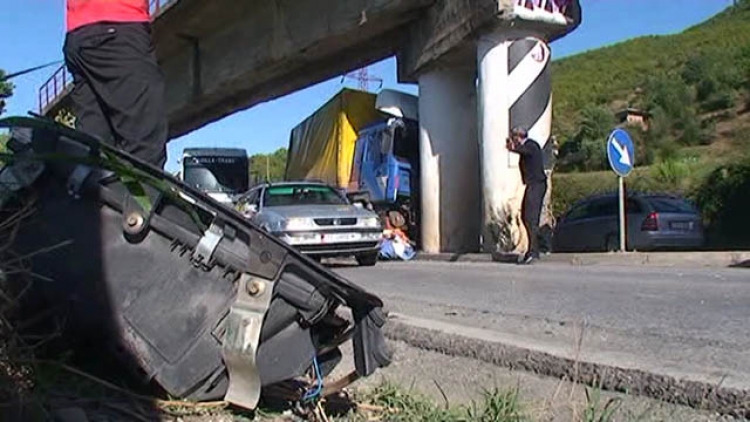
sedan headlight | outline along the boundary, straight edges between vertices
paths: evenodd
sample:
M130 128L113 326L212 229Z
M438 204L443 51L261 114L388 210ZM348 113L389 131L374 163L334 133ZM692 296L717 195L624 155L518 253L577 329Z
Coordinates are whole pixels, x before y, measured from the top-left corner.
M316 226L312 219L306 218L289 218L284 224L284 229L290 231L296 231L316 229Z
M380 219L377 217L367 217L361 219L361 222L364 227L373 228L381 227L380 226Z

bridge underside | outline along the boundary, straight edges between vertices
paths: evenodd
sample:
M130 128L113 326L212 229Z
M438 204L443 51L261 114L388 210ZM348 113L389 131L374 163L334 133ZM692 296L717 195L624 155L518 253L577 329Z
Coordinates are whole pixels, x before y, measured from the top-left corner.
M180 0L156 21L154 27L158 56L167 78L167 99L172 137L179 136L232 113L293 92L393 54L404 39L406 24L415 19L432 0L321 0L315 1L283 0L260 0L240 2L229 0Z

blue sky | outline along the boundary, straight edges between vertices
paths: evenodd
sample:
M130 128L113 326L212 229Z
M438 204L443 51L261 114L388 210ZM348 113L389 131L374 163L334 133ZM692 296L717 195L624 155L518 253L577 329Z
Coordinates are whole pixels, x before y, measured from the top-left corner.
M732 0L582 0L584 15L583 24L576 32L552 44L553 56L558 58L643 35L675 33L704 20L732 4ZM287 96L235 114L170 142L167 170L172 171L177 168L177 160L183 148L191 146L235 146L247 149L249 153L268 152L287 146L289 134L292 128L326 101L344 86L356 87L356 81L341 82L341 76ZM63 58L61 49L64 33L65 0L0 0L0 68L12 72ZM54 68L14 79L16 90L8 105L8 114L24 114L38 107L37 90L53 72ZM396 64L394 59L388 59L370 66L369 73L384 79L383 87L399 89L416 93L416 86L398 84L396 80Z

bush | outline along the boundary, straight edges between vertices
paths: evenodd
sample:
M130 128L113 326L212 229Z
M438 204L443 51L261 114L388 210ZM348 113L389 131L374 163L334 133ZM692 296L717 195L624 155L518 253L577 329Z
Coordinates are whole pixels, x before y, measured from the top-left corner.
M644 131L640 125L633 125L626 128L632 139L634 144L636 156L635 159L635 165L640 166L646 166L652 164L656 156L654 145L650 136L650 132Z
M648 109L653 112L657 108L661 109L669 120L678 123L684 119L691 111L690 107L694 103L692 91L679 79L667 74L663 74L649 79L646 84L646 95L645 104Z
M695 119L690 119L685 121L682 128L682 133L679 139L679 144L690 146L694 145L698 145L701 141L703 135L701 130L700 123ZM663 157L666 158L673 158L671 157Z
M650 171L650 175L654 180L656 184L665 188L669 191L677 191L681 189L681 184L689 175L690 170L687 164L675 159L668 159L670 160L663 161L651 167Z
M716 93L719 88L719 84L716 80L711 78L707 78L699 81L696 86L696 99L701 102L708 100L712 95Z
M736 103L736 96L734 92L729 90L723 90L723 91L714 93L705 100L701 105L701 109L706 112L714 112L729 109L734 107Z
M684 65L681 75L682 78L687 84L694 85L704 80L709 71L711 63L705 55L698 55L690 58Z
M602 170L607 167L606 148L606 138L615 125L614 117L611 111L602 106L590 105L581 109L578 120L578 129L574 137L563 144L560 150L559 168L563 171L577 170L588 171Z
M712 246L720 248L750 248L750 225L747 211L750 207L750 160L746 160L740 163L723 166L715 169L693 193L692 196L702 213L706 226L706 231L709 242Z
M603 170L608 167L608 163L605 138L601 139L584 139L581 144L581 149L585 158L583 165L583 170L588 171L594 171Z

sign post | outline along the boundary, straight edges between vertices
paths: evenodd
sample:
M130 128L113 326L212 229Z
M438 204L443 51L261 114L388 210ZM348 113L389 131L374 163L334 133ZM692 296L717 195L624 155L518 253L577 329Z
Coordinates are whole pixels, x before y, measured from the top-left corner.
M626 200L625 195L625 187L624 178L628 176L633 168L635 155L634 144L628 132L623 129L615 129L610 135L607 142L607 155L610 166L614 172L618 175L619 181L619 225L620 231L619 235L620 241L620 252L626 251L626 240L627 232L626 228L625 209Z

